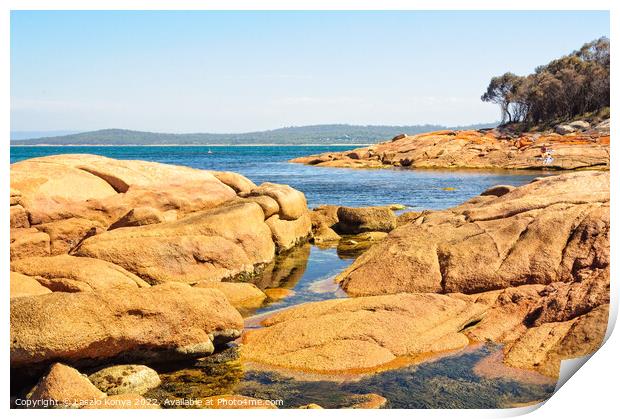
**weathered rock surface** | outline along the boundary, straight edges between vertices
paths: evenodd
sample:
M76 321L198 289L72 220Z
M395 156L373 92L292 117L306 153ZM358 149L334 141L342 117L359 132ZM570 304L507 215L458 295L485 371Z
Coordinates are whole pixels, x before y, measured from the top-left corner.
M151 207L162 211L176 210L183 214L215 207L237 196L235 191L220 181L212 173L186 167L139 161L116 160L98 156L81 154L50 156L27 160L11 165L11 187L20 193L20 203L29 212L33 225L74 217L97 221L106 226L115 221L130 210L139 207Z
M609 265L609 172L579 172L545 178L513 190L500 197L489 196L479 197L449 210L424 213L413 222L393 230L386 239L368 250L336 278L350 295L373 295L401 292L450 292L475 293L527 284L580 281L586 278L596 269L603 269Z
M27 211L20 205L11 205L10 208L10 228L26 228L30 227Z
M39 231L35 228L17 228L10 230L10 259L15 260L21 258L35 256L46 256L50 255L50 238L48 234Z
M279 206L279 217L283 220L295 220L304 215L307 211L307 202L304 194L287 185L283 185L271 183L264 183L248 192L247 196L267 196L275 200Z
M91 258L66 255L59 255L50 257L33 257L16 260L11 263L11 269L16 272L35 277L39 283L53 291L72 292L88 291L112 289L136 289L140 287L149 287L147 283L133 274L118 266L105 261Z
M51 293L52 291L39 283L35 278L12 271L10 273L10 298L39 295Z
M250 309L260 307L267 298L267 295L255 285L251 283L241 283L209 281L201 281L194 286L200 288L207 288L219 290L226 296L231 305L238 309Z
M45 365L57 360L74 364L97 364L122 355L129 359L178 359L205 356L211 354L218 343L234 339L240 335L243 325L242 317L230 304L222 293L216 290L193 288L185 284L171 283L145 289L125 290L121 293L112 290L72 293L56 293L11 299L10 321L11 341L10 351L12 368L27 368L32 370L39 365Z
M549 376L558 376L561 360L581 357L596 351L602 343L606 332L609 312L609 305L601 305L589 312L570 321L551 323L545 323L539 326L529 328L524 334L505 349L505 362L510 366L533 369Z
M400 294L396 295L331 300L304 304L274 314L263 321L264 328L247 332L243 338L242 356L247 360L273 366L300 370L324 372L345 372L349 370L369 370L385 367L398 358L419 356L425 354L462 348L468 344L468 338L461 332L465 327L480 320L486 307L447 296L428 294Z
M32 391L28 398L34 401L51 401L55 403L55 407L81 407L107 396L91 383L86 376L82 375L78 370L60 363L56 363L51 366L49 371L38 383Z
M154 208L148 207L138 207L132 209L116 221L109 226L108 230L124 227L132 227L153 224L158 224L166 221L164 214L160 211Z
M57 255L69 253L77 247L82 241L91 236L99 233L104 230L100 222L79 218L70 218L36 225L35 228L39 231L45 233L49 236L50 244L50 251L51 255Z
M110 261L137 275L151 284L173 281L195 283L201 280L218 280L244 273L253 273L256 266L271 261L276 254L271 231L264 221L264 213L258 204L250 202L234 202L214 209L202 211L173 222L135 227L118 228L92 237L84 241L74 254Z
M307 212L295 220L290 220L280 219L280 215L273 215L265 221L271 230L273 240L279 253L291 248L303 241L311 234L311 222L310 217Z
M564 135L556 134L527 133L519 136L508 136L496 130L466 131L438 131L403 137L363 148L341 152L332 152L293 159L292 162L327 167L372 168L395 166L417 168L488 168L521 169L547 168L556 169L598 168L609 169L609 134L601 130L587 133L575 132L577 129L567 125L561 130ZM545 154L552 149L551 160L545 159Z
M131 365L117 365L101 369L87 377L97 388L105 393L109 396L123 394L137 394L141 395L145 393L149 390L157 387L162 383L156 371L144 365Z

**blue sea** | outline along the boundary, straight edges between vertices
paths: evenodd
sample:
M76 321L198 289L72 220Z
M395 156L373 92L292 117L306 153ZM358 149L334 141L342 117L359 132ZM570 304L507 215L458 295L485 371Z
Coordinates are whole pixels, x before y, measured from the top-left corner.
M12 163L30 158L56 154L79 153L96 154L118 159L134 159L189 166L194 168L237 172L246 176L256 183L269 182L288 184L304 192L310 207L326 204L358 206L401 204L413 210L445 208L456 205L480 193L491 186L499 184L521 185L542 174L540 172L460 170L359 169L323 168L287 163L292 158L331 151L341 151L353 148L352 146L233 146L202 147L198 146L63 146L42 146L38 147L11 147L10 158Z

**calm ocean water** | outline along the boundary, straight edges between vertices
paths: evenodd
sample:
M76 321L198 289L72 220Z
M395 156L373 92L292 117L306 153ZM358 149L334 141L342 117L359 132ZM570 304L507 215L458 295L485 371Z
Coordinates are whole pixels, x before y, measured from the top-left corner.
M540 176L541 172L505 171L404 170L400 169L374 170L362 170L314 167L288 163L290 158L331 151L340 151L353 148L349 146L290 146L202 147L174 146L126 147L81 146L77 147L11 147L11 163L34 157L57 154L78 153L96 154L118 159L136 159L189 166L200 169L223 170L238 172L259 183L267 181L288 184L304 192L311 207L323 204L333 204L353 206L380 205L398 203L413 209L436 209L450 207L477 195L492 185L507 184L517 186L528 182L535 177ZM448 192L443 188L455 188Z

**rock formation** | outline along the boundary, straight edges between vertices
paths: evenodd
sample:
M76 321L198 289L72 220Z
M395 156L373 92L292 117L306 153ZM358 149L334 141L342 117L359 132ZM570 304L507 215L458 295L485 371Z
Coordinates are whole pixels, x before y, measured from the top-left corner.
M331 152L290 160L293 162L325 167L368 168L379 168L392 166L414 168L490 168L513 169L577 169L590 168L609 169L609 134L598 130L577 131L577 128L568 127L572 131L556 134L528 133L516 136L508 135L497 130L463 131L441 131L425 133L412 136L397 136L393 140L371 146L343 152Z

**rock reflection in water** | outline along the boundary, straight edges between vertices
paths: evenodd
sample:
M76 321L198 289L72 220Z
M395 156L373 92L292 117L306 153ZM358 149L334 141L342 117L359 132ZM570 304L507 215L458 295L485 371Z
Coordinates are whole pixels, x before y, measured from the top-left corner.
M266 267L261 274L252 279L253 283L266 292L269 298L266 304L251 313L243 313L246 317L252 314L256 315L275 310L307 302L346 297L346 295L333 280L334 276L350 265L354 260L350 258L342 258L335 247L320 248L307 243L293 249L285 254L278 255L274 261Z
M266 399L284 399L284 407L294 407L305 404L315 403L327 408L335 408L347 406L353 394L376 393L388 399L387 408L503 408L540 401L549 398L555 389L553 384L537 384L503 378L491 379L478 376L474 371L474 366L482 359L502 349L496 345L487 345L478 349L415 366L374 374L355 381L342 382L326 381L305 381L283 376L276 373L252 371L246 373L236 390L239 394Z

